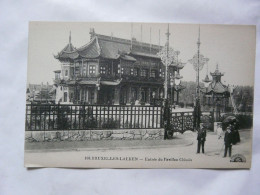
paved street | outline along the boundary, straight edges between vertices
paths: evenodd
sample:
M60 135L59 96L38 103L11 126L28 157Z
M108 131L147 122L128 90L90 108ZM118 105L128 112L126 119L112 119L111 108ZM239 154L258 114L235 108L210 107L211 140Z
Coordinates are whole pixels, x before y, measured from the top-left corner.
M57 150L50 150L48 153L44 148L44 143L42 143L41 152L34 152L34 150L27 151L25 155L25 160L30 157L31 162L35 162L34 165L43 165L48 166L49 163L61 160L64 167L72 167L76 165L83 168L87 164L91 167L117 167L122 168L135 166L142 167L142 163L145 162L148 167L159 167L163 163L165 168L169 168L173 167L178 168L184 168L187 166L191 167L206 168L222 167L223 168L231 168L235 165L241 168L245 168L249 166L250 162L250 152L251 144L250 142L251 130L240 130L241 143L233 146L232 154L241 154L245 156L247 160L247 163L230 163L230 157L222 158L224 151L223 143L224 143L223 137L219 139L215 133L211 132L208 133L205 144L205 154L196 154L197 141L196 138L196 133L190 132L177 135L175 139L171 140L149 140L131 141L127 140L113 141L93 141L89 143L89 147L84 147L84 142L76 142L73 148L72 146L72 142L66 144L69 146L65 151L58 147L57 147L61 142L53 143ZM126 161L114 160L119 157L125 158L126 157L136 158L139 160L133 161ZM96 157L101 157L112 158L113 162L109 161L102 161ZM97 165L97 161L99 161L99 165Z

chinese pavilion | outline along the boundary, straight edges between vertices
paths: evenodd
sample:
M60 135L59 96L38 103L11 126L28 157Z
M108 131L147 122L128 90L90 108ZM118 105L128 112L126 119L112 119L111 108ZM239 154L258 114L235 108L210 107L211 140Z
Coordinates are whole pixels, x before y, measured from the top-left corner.
M140 42L133 38L131 40L118 38L111 36L107 36L95 33L94 29L90 29L90 42L79 48L75 48L71 42L71 34L69 37L69 43L58 54L54 56L61 64L61 70L54 71L55 75L54 83L57 87L56 92L56 103L75 103L98 104L132 104L137 102L143 104L151 104L154 99L162 98L164 94L163 85L165 68L161 62L160 58L157 54L162 47L157 45ZM169 66L169 71L172 75L179 74L180 69L184 68L182 64L177 64Z
M203 97L202 100L202 109L205 111L210 111L214 110L217 112L227 112L229 103L230 92L229 91L228 86L224 85L221 81L221 77L225 75L219 71L218 65L217 63L215 72L211 73L210 73L212 77L212 81L209 80L208 73L203 81L205 82L205 88L201 89Z

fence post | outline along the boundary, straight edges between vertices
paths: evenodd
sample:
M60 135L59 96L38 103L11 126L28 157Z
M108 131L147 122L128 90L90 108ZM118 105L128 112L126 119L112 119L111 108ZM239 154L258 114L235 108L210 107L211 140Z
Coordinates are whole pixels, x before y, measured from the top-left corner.
M58 105L57 110L57 128L59 131L60 127L60 103L58 103L57 107Z
M130 113L131 111L130 118L130 124L129 128L132 128L132 115L133 109L133 105L131 105L131 109Z
M86 106L84 101L83 108L83 116L82 129L85 129L85 121L86 115L85 117L86 113L85 105Z
M184 117L185 117L184 113L181 113L182 117L182 132L184 132Z

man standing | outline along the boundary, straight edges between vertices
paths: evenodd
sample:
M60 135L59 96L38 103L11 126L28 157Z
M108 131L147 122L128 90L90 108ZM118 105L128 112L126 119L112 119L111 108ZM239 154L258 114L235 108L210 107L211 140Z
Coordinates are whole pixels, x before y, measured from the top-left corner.
M231 157L232 143L232 138L233 136L231 130L231 126L230 124L227 128L224 139L225 147L224 155L223 157L224 159L227 155L227 150L229 150L229 157Z
M202 146L202 153L204 153L204 146L206 139L206 131L204 127L202 128L198 131L197 141L198 139L197 152L198 153L200 153L200 149Z

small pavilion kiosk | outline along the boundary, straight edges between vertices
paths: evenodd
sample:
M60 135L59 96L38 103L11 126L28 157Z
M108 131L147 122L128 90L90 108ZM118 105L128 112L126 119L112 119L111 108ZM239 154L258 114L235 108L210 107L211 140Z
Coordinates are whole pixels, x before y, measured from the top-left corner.
M219 68L217 63L215 72L209 74L212 76L212 80L210 80L208 74L206 76L204 80L202 81L205 83L205 87L201 89L202 95L202 110L205 111L213 111L214 113L214 120L219 122L220 118L220 113L224 113L229 111L229 101L230 93L228 87L221 82L221 77L225 75L221 71L220 73Z

